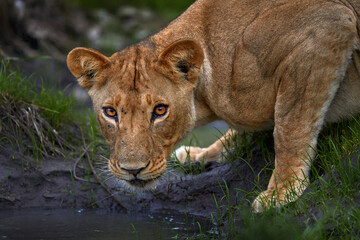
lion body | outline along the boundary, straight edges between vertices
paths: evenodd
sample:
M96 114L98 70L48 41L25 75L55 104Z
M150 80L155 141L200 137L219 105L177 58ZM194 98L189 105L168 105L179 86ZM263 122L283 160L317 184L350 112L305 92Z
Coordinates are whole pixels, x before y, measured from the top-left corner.
M338 70L343 74L352 72L344 77L339 92L334 86L337 96L326 117L331 123L360 111L359 98L360 89L359 74L359 53L357 49L357 35L345 36L350 39L342 39L341 30L346 34L357 34L358 16L354 15L357 10L349 7L355 5L339 0L337 5L332 1L315 1L311 0L299 1L239 1L235 0L223 2L206 0L196 2L192 7L175 21L167 28L151 38L155 45L165 47L179 38L195 39L202 45L205 55L204 64L200 82L196 90L210 108L211 112L206 112L206 118L214 113L214 118L223 119L232 126L239 129L260 130L266 128L273 127L276 100L279 84L284 76L284 71L298 71L299 65L303 65L304 72L314 66L314 61L310 58L325 54L324 58L335 58L334 51L341 47L348 49L346 60ZM294 101L301 98L303 89L297 85L290 98ZM302 81L303 87L307 86L308 81ZM308 52L300 53L306 47ZM291 78L293 85L297 79ZM340 44L349 44L349 46L340 46ZM323 50L320 45L329 48ZM346 20L352 17L352 22Z
M261 211L270 204L268 200L275 197L276 205L295 200L297 196L289 196L291 186L296 194L300 196L307 184L310 161L314 155L318 134L325 122L335 122L360 112L360 84L359 21L360 1L297 0L198 0L186 11L164 29L140 43L123 50L108 58L93 50L79 48L72 51L68 58L68 66L81 85L89 90L100 127L111 149L109 168L117 177L134 183L143 179L141 186L160 175L166 169L166 160L174 146L194 128L218 119L225 120L231 127L239 132L253 131L274 128L275 152L275 169L266 191L262 192L252 205L256 211ZM206 149L192 148L182 148L175 153L181 161L185 161L187 151L191 160L207 160L223 151L223 141L235 132L231 129L224 137ZM111 105L117 112L118 120L104 116L102 109ZM160 103L168 109L165 116L154 115L154 109ZM134 169L141 169L134 175Z

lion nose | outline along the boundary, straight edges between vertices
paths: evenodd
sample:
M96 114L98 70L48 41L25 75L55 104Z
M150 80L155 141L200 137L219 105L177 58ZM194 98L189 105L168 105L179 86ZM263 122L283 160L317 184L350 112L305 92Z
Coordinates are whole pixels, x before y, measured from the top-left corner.
M141 167L143 168L132 169L120 168L123 170L129 173L130 174L134 175L135 176L140 173L144 168L145 170L145 167Z

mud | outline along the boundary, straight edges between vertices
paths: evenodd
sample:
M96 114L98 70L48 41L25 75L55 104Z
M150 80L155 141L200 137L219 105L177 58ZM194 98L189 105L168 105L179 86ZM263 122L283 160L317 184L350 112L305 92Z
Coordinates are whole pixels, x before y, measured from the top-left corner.
M266 186L265 178L261 172L263 165L260 154L255 149L251 164L251 169L245 161L235 161L231 163L221 164L212 162L205 165L205 172L195 175L187 175L172 171L166 173L155 189L138 192L123 188L117 181L111 180L106 182L116 198L110 195L100 184L96 182L94 176L88 168L87 170L84 163L76 166L76 176L86 181L76 179L74 175L74 166L77 158L66 159L59 157L53 157L36 162L29 157L24 156L13 150L11 146L2 146L0 154L0 209L31 208L110 208L122 211L137 212L161 212L167 210L189 213L208 217L219 210L218 206L226 206L228 199L223 197L229 195L231 204L236 204L236 196L238 201L252 201L252 198L245 193L253 191L259 174L261 181L261 188ZM229 194L226 193L226 186L229 190Z

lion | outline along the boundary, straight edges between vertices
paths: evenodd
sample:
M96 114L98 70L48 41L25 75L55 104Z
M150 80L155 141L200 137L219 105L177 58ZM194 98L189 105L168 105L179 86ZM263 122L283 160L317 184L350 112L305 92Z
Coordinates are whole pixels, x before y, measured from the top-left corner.
M260 193L251 206L255 212L261 212L273 206L279 207L297 199L309 185L309 168L314 157L318 135L324 124L338 121L360 112L360 85L359 22L360 0L349 0L197 0L181 15L162 30L140 42L115 53L110 58L89 48L75 48L67 56L67 66L82 87L88 90L99 127L110 149L109 168L114 176L137 188L147 188L158 180L167 167L167 160L173 149L180 142L195 128L219 119L226 121L231 128L224 136L207 148L181 147L175 153L181 162L185 162L188 154L191 161L222 161L221 155L224 151L224 142L230 142L235 134L273 129L275 156L275 167L266 190Z

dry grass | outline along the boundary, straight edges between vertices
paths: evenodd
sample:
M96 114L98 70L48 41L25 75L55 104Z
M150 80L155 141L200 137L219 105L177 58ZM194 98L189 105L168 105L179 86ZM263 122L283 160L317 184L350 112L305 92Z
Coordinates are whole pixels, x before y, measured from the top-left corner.
M0 97L0 119L1 123L0 132L2 136L2 140L4 141L8 140L10 142L15 143L17 148L21 149L25 146L31 146L32 151L36 157L48 157L55 154L64 155L64 150L73 150L74 147L70 145L46 119L44 119L40 113L40 107L15 100L8 96L1 94Z

